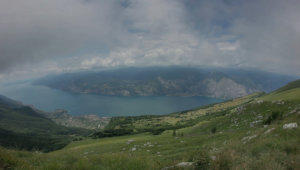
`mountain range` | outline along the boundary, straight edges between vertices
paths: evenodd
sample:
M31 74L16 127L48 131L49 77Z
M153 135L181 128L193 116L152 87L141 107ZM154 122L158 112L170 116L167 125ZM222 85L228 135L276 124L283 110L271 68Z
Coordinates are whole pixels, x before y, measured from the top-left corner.
M130 67L132 68L123 68L112 70L69 73L44 77L35 81L34 84L42 85L57 89L74 93L81 93L116 96L202 96L227 99L235 98L260 91L269 92L282 86L288 82L297 79L295 77L260 71L254 70L249 70L222 68L196 68L174 67L159 67L137 68Z

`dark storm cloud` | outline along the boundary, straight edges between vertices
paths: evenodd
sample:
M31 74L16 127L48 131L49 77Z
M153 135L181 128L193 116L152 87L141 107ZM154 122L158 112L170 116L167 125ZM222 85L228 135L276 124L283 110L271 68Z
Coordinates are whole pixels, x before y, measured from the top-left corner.
M102 0L53 0L49 1L31 0L1 0L0 5L0 72L0 76L22 74L32 75L51 72L61 72L67 70L90 69L102 67L159 65L196 65L253 67L270 71L300 75L300 19L300 2L296 0L253 0L249 1L241 0L230 1L210 0L114 0L110 1Z

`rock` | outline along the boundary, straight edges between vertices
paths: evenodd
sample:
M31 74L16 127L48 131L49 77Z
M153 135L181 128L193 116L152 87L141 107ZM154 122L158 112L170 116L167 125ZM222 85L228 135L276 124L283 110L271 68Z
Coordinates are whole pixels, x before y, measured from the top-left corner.
M285 104L285 102L281 100L276 100L278 101L272 101L273 105L274 103L280 105Z
M297 110L295 109L290 112L291 114L296 113Z
M250 122L250 127L253 127L257 124L263 121L261 120L255 120L257 121Z
M127 144L129 144L135 141L136 140L131 139L127 141Z
M259 119L263 119L263 116L259 115L256 117Z
M274 128L270 128L272 129L268 129L268 130L263 133L266 134L267 134L276 129Z
M175 169L180 168L185 168L190 167L194 165L194 162L183 162L179 163L174 166L173 166L162 168L162 170L174 169L175 167Z
M263 100L259 100L255 103L260 104L264 102Z
M295 109L289 112L290 113L285 114L285 118L286 117L292 114L296 114L297 113L297 109ZM299 115L299 110L298 113Z
M290 124L285 124L283 125L283 129L290 129L297 128L298 127L297 123L288 123Z
M211 156L211 158L213 161L216 160L216 156Z
M195 163L193 162L182 162L177 164L176 163L176 167L186 167L191 166Z
M251 140L252 140L252 139L257 137L257 135L252 135L254 136L249 136L242 138L242 140L244 144Z

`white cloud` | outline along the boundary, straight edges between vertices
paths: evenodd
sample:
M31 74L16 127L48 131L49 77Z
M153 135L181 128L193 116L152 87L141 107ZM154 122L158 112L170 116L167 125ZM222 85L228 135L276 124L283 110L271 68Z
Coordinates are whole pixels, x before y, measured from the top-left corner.
M217 46L219 50L224 51L236 51L239 47L239 43L235 43L223 42L219 42L218 44L217 42Z
M0 69L2 76L26 74L32 76L39 72L43 73L71 71L83 69L104 68L122 66L178 65L193 65L254 67L271 71L300 75L300 51L298 47L300 43L300 18L299 0L273 0L235 1L231 2L214 0L195 1L175 0L90 0L53 0L49 1L31 0L2 0L0 4Z

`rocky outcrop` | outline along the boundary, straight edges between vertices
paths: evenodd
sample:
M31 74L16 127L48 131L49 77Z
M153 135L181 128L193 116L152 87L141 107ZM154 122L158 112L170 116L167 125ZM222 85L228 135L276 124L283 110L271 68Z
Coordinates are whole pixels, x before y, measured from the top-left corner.
M240 84L239 84L232 80L228 78L223 78L218 81L218 80L211 79L207 79L203 81L203 84L205 84L207 90L207 94L211 97L220 98L232 98L244 96L255 91L256 90L250 89L246 89L248 88L244 86Z

